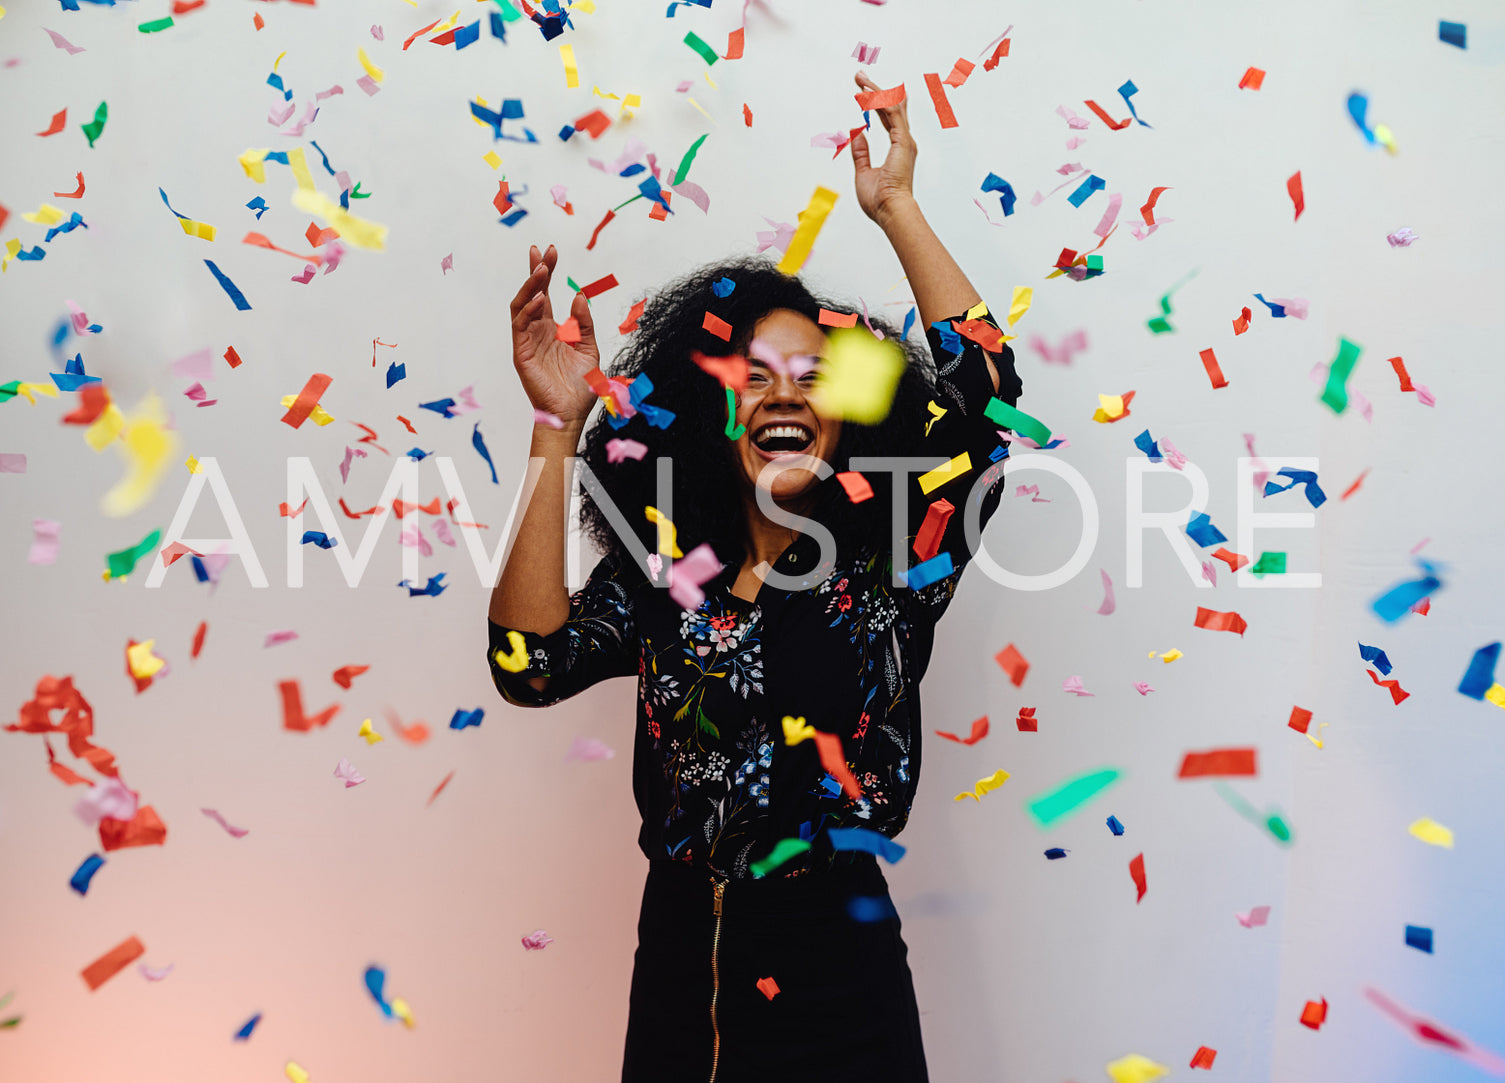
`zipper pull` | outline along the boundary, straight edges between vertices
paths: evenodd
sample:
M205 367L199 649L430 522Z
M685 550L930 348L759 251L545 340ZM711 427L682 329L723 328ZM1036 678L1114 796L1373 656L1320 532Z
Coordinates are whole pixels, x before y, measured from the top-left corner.
M723 897L726 885L726 881L719 881L713 880L713 914L718 917L722 915L723 903Z

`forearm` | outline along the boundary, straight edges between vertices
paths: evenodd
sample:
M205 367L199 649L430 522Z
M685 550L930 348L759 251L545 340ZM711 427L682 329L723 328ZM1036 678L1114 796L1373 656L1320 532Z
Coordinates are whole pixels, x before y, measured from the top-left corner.
M534 459L543 459L542 468L518 526L512 546L490 600L489 619L508 628L540 634L552 633L565 623L569 610L569 594L565 572L566 519L572 479L566 470L567 459L575 455L582 427L571 424L558 431L537 424L533 430L530 452L530 470Z
M887 237L905 272L924 325L963 314L979 302L981 297L924 217L916 201L911 196L886 206L878 214L877 221ZM998 385L997 371L989 359L989 375L995 389Z

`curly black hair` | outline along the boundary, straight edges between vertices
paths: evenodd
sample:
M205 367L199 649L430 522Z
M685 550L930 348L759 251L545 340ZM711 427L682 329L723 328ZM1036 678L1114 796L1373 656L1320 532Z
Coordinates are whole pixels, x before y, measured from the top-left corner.
M767 258L743 257L702 267L672 281L650 297L631 340L604 371L625 381L644 374L653 382L646 403L675 412L676 418L666 429L654 428L641 412L616 429L603 409L585 434L581 457L649 552L657 551L657 528L647 520L643 509L656 504L658 459L672 460L673 518L682 551L708 541L723 564L738 568L746 556L746 523L737 462L726 434L727 406L723 385L691 360L692 350L711 356L746 352L759 318L776 309L789 309L818 321L821 308L850 312L849 307L813 294L798 277L780 273ZM871 324L902 346L907 363L886 419L872 426L845 421L830 463L838 473L846 470L851 457L916 454L936 382L936 365L924 343L900 341L898 328L874 317ZM839 557L867 544L885 548L891 524L890 477L879 473L869 477L876 498L853 504L834 475L817 483L815 506L807 515L833 531ZM588 488L582 492L581 529L603 556L616 556L630 567L624 545ZM642 461L608 462L606 444L614 438L633 438L649 447ZM714 336L702 326L707 311L732 326L730 343ZM718 297L711 287L725 277L736 283L728 297Z

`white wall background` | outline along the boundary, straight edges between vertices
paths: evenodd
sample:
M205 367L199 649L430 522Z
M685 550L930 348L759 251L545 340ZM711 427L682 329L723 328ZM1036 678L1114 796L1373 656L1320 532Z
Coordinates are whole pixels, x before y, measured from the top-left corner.
M897 264L850 194L850 165L808 140L854 123L850 54L858 39L883 47L874 78L910 87L923 207L995 309L1021 284L1037 291L1018 345L1026 408L1072 441L1057 454L1091 480L1103 527L1089 570L1060 590L1010 593L972 571L941 632L923 703L928 726L961 731L986 712L995 733L970 749L931 739L904 860L889 873L910 943L933 1079L1100 1080L1104 1062L1134 1050L1186 1073L1199 1044L1219 1050L1214 1077L1243 1080L1472 1080L1478 1070L1411 1042L1360 997L1369 983L1484 1045L1505 1050L1505 939L1499 930L1501 714L1454 692L1472 650L1501 635L1499 428L1501 67L1436 41L1437 19L1465 21L1478 42L1492 4L1175 2L787 4L749 11L746 59L706 67L680 40L689 29L721 48L741 13L605 0L572 33L583 85L567 91L556 51L525 24L458 52L402 38L452 10L434 1L212 3L157 35L134 29L169 9L158 0L64 13L52 2L11 0L0 28L1 191L9 237L42 240L18 215L52 201L90 223L0 278L0 379L47 380L50 333L74 298L106 331L68 345L126 406L155 390L169 403L186 453L218 457L274 585L256 592L237 565L211 593L178 564L161 590L98 578L104 555L168 524L188 475L177 466L150 506L121 521L98 512L121 467L58 422L67 401L0 405L0 451L29 455L28 473L2 477L7 716L45 673L72 674L97 711L97 736L170 828L165 847L113 853L85 899L66 880L95 845L31 735L0 735L0 984L25 1022L0 1034L0 1079L270 1080L291 1057L317 1079L614 1079L619 1060L641 876L627 761L564 763L578 734L629 749L632 687L616 681L545 714L510 709L493 694L481 654L486 590L453 551L423 562L453 583L440 598L407 598L392 532L360 589L348 589L327 554L310 553L306 588L284 586L284 458L311 455L329 492L373 504L389 463L358 460L344 489L336 466L363 421L396 453L415 445L455 457L478 517L498 534L523 469L530 414L510 365L504 312L532 243L561 245L560 276L622 280L594 306L604 329L645 291L688 266L752 248L764 216L791 222L818 183L843 193L806 269L817 286L879 306L907 299ZM1267 533L1257 543L1324 577L1321 591L1197 589L1158 536L1147 542L1146 587L1124 590L1124 465L1146 425L1207 471L1213 521L1234 538L1235 462L1250 431L1262 456L1316 456L1329 499L1312 531ZM268 127L266 74L284 49L280 70L299 101L341 82L307 133L374 195L355 207L392 230L385 253L352 252L336 273L295 285L293 259L236 243L249 228L306 252L285 168L253 185L235 161L246 147L306 145ZM586 167L638 136L669 164L709 129L692 175L712 199L657 224L635 203L585 252L590 229L631 186ZM1009 499L985 537L994 556L1018 572L1048 571L1074 546L1079 516L1063 482L1020 474L1054 503ZM1083 162L1125 197L1124 226L1103 249L1108 274L1091 282L1041 281L1061 247L1088 248L1106 198L1028 206L1064 162ZM1295 845L1281 850L1200 783L1174 780L1184 750L1253 744L1262 773L1237 789L1294 824ZM522 97L539 145L496 144L529 216L511 231L495 223L489 134L468 119L467 98ZM1078 818L1041 833L1022 802L1067 775L1115 764L1127 779ZM940 131L921 78L977 51L1013 23L1012 56L950 95L961 127ZM1383 626L1367 602L1411 571L1409 549L1448 565L1430 615ZM1366 347L1350 386L1374 402L1373 420L1319 406L1308 370L1333 358L1341 334ZM246 363L210 384L218 406L192 409L168 366L184 353L234 345ZM77 971L131 933L172 976L150 985L131 969L91 995ZM1150 129L1091 127L1075 152L1054 107L1094 98L1117 116L1126 77ZM640 114L593 143L552 134L596 105L590 87L644 95ZM278 402L318 370L332 375L329 428L282 426ZM276 682L300 678L309 709L344 704L327 731L283 732ZM122 670L125 640L155 637L173 672L138 697ZM415 1032L383 1023L359 982L374 961L418 1017ZM1013 182L1021 205L1002 229L986 225L971 200L989 170ZM1396 157L1365 145L1343 106L1359 88L1400 143ZM1411 697L1398 707L1364 675L1355 640L1383 646ZM1092 346L1071 367L1047 366L1024 343L1083 328ZM34 517L63 521L59 562L26 564ZM416 407L471 383L484 411L451 422ZM1089 421L1098 394L1135 390L1132 418L1107 427ZM1145 330L1160 293L1193 268L1166 336ZM387 707L438 728L424 747L403 746L383 720ZM1197 604L1244 614L1244 638L1192 628ZM990 656L1012 640L1033 664L1023 689L1009 686ZM1155 185L1167 226L1142 243L1126 227ZM1284 727L1294 703L1330 723L1321 752ZM155 193L160 184L180 211L219 227L215 244L184 236ZM1310 319L1272 321L1250 294L1310 298ZM1454 851L1425 847L1405 832L1422 815L1457 831ZM1001 765L1014 777L979 805L951 797ZM1391 355L1438 396L1434 410L1397 391ZM361 45L388 74L374 99L355 89ZM203 267L213 257L255 306L237 313ZM468 445L476 417L499 464L498 487ZM77 129L104 98L111 120L92 151ZM1303 1002L1326 996L1332 1011L1320 1033L1297 1024ZM1183 483L1151 477L1151 507L1181 507ZM1099 566L1119 583L1119 611L1098 617ZM1197 353L1211 345L1232 384L1211 391ZM1436 929L1435 956L1403 946L1405 923ZM1144 852L1150 892L1136 907L1126 864ZM1294 224L1284 179L1301 169L1308 209ZM486 706L479 730L443 729L455 708ZM330 774L344 755L370 780L348 792ZM207 805L252 832L233 841L197 811ZM327 677L345 663L373 666L344 694ZM1234 911L1271 904L1269 927L1243 930ZM190 533L213 537L224 525L206 500ZM88 189L78 204L51 198L81 169ZM534 955L517 938L541 926L557 941ZM1017 707L1038 707L1039 733L1014 732ZM1249 64L1269 71L1260 93L1236 89ZM388 740L368 749L355 730L370 715ZM568 184L574 218L549 204L549 185ZM229 1037L256 1010L266 1014L250 1043ZM1391 251L1384 235L1404 225L1422 240ZM1250 303L1255 326L1235 340L1229 321ZM87 49L74 57L52 47L45 26ZM204 654L187 657L198 621L210 622ZM258 193L273 207L258 225L243 205ZM395 358L409 378L388 391L381 376ZM265 633L284 627L301 638L263 650ZM66 104L66 132L34 136ZM674 93L683 78L714 123ZM1096 698L1059 691L1077 673ZM370 366L370 339L399 343ZM1305 510L1295 492L1264 507Z

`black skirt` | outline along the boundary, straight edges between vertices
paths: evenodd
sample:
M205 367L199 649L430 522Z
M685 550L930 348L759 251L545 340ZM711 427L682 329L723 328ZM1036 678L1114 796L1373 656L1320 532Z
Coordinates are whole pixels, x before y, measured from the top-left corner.
M651 862L644 892L633 974L622 1083L710 1083L743 1083L750 1080L919 1083L927 1081L917 1005L899 922L875 858L861 853L851 865L801 877L729 881L724 890L718 937L712 874L683 862ZM779 990L770 1000L757 984L769 977ZM875 920L855 920L850 911L853 897L864 917Z

